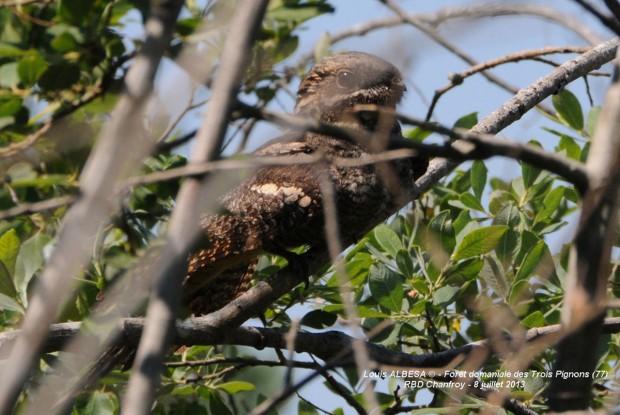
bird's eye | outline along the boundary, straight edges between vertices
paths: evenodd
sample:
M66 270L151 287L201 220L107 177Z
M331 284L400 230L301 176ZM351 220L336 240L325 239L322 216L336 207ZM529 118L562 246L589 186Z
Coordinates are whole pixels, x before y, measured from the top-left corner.
M341 71L337 76L337 83L338 87L345 89L348 89L353 88L356 84L356 78L355 76L352 72L348 71Z

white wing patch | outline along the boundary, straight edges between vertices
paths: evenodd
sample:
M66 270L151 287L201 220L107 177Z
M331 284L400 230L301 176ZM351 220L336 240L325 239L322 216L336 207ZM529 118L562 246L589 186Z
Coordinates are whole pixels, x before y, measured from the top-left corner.
M298 203L301 207L305 207L309 206L311 202L311 198L305 194L302 188L294 186L279 186L273 182L260 185L254 185L249 189L265 195L277 196L281 195L284 196L284 203L291 204Z

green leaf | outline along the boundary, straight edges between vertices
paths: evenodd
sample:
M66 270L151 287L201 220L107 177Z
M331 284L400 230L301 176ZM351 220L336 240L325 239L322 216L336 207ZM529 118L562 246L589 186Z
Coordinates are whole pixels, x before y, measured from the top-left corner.
M87 14L93 8L94 0L61 0L58 9L58 14L65 22L77 25L88 23Z
M509 228L508 226L500 225L493 225L477 229L464 236L461 242L453 255L453 260L457 261L475 256L484 254L494 249L502 236Z
M274 8L268 12L267 16L272 19L285 22L289 22L297 24L326 13L331 13L335 10L330 4L324 4L302 3L300 4L289 4L279 7Z
M115 412L115 400L112 394L110 393L95 391L89 400L85 408L81 411L81 415L113 415Z
M15 117L11 116L0 116L0 129L14 124L15 122Z
M5 42L0 42L0 58L13 58L21 56L25 54L27 52L22 49L13 45L13 44Z
M454 299L459 292L461 288L454 286L443 286L436 291L433 296L433 305L440 306L445 306L453 302Z
M18 71L18 62L11 62L0 66L0 86L8 88L11 88L17 85L20 81Z
M599 117L602 107L598 106L593 106L590 111L587 118L586 125L586 131L589 135L590 137L594 136Z
M535 274L544 277L549 277L554 268L552 258L548 247L544 240L539 240L529 251L526 255L515 278L517 280L529 278Z
M23 101L20 97L12 95L8 95L0 98L0 116L9 116L14 115L21 110Z
M295 52L298 46L299 42L298 36L288 36L288 37L280 39L278 41L275 48L272 52L272 58L274 63L279 62L287 58Z
M530 282L526 280L519 280L511 286L510 291L508 297L508 301L510 305L513 309L517 315L519 315L527 311L527 302L523 300L533 297L531 291L530 293L531 286Z
M370 268L369 279L369 287L371 295L375 298L378 303L391 311L397 312L401 311L403 296L403 281L395 272L386 267L382 267L374 265Z
M543 208L538 211L535 218L535 222L545 222L551 219L556 212L564 196L565 187L557 187L546 194L543 200Z
M448 253L452 253L456 244L455 240L454 229L450 216L450 211L444 210L430 220L428 227L432 234L435 238L438 238L442 248Z
M36 52L37 53L30 53L19 61L17 71L20 81L28 87L33 86L39 79L47 69L49 65L45 61L40 53Z
M532 186L540 174L541 173L541 169L532 166L526 163L522 163L521 167L522 169L522 181L525 190ZM539 142L532 140L527 144L543 148ZM518 182L515 180L513 180L513 185ZM522 195L519 195L520 199Z
M239 392L246 391L255 390L255 385L251 383L243 381L231 381L223 383L217 385L217 389L223 390L230 394L234 394Z
M484 259L484 264L480 273L480 277L487 285L493 289L493 291L503 298L506 298L509 292L509 285L502 264L500 264L495 256L491 255L487 255Z
M20 313L25 314L25 310L14 300L8 296L4 294L0 293L0 311L5 310L20 312Z
M309 403L303 400L299 400L298 405L298 410L297 414L300 415L318 415L319 413L316 408Z
M424 279L420 278L417 278L412 281L411 282L411 286L418 292L424 295L428 295L430 292L430 290L428 286L428 282Z
M362 305L357 305L357 312L359 317L366 318L390 318L390 315ZM323 310L328 312L339 313L341 314L344 313L344 304L329 304L325 306L324 305Z
M6 269L11 277L14 276L16 259L20 248L20 241L15 229L10 229L1 236L0 237L0 261L3 262L6 267Z
M49 44L57 51L63 53L79 50L79 44L76 39L72 34L67 31L65 31L56 35Z
M179 34L184 37L189 35L193 33L199 27L203 20L196 16L193 16L188 18L178 20L176 24L176 29Z
M16 299L17 293L12 277L11 279L11 274L3 262L0 262L0 293L4 294L13 299Z
M518 225L521 221L521 217L519 213L519 209L510 201L502 206L499 212L497 212L493 220L492 225L504 225L512 227Z
M399 250L404 249L403 245L400 239L394 230L392 230L388 225L383 224L374 229L373 234L377 242L382 249L392 258L396 258Z
M415 127L417 128L409 129L404 131L404 136L409 139L421 142L426 138L434 133L432 132L434 131L424 129L420 127Z
M487 174L488 170L483 162L479 160L473 161L472 167L470 171L470 176L471 186L477 199L480 200L486 184L487 178Z
M75 64L64 62L63 63L52 65L42 75L39 80L39 86L44 89L49 90L60 90L67 89L71 87L80 80L80 68Z
M396 258L396 262L397 268L400 273L407 278L414 274L414 265L412 260L412 256L410 252L403 249L399 251Z
M523 326L529 329L531 328L542 327L546 325L544 316L541 311L537 310L532 313L522 320L521 323Z
M584 119L581 106L576 96L566 89L564 89L552 97L552 103L561 121L566 125L573 129L580 131L584 128Z
M44 234L37 234L27 240L21 245L19 253L16 259L14 282L21 296L22 303L27 304L27 300L26 291L28 284L35 273L40 269L44 262L44 247L53 239L49 236Z
M483 266L484 261L478 257L474 257L457 263L449 269L447 273L447 277L450 278L454 276L462 280L471 280L477 278Z
M565 152L566 156L570 158L575 160L579 160L581 156L581 149L575 141L575 139L569 136L563 134L558 145L555 150L558 152Z
M464 193L460 195L459 200L466 208L477 211L484 212L486 211L480 202L480 199L470 193Z
M323 329L331 326L336 322L337 318L337 314L332 313L322 310L313 310L306 314L302 319L300 324L313 328L318 329Z
M453 127L456 128L469 129L476 125L478 122L478 114L477 112L473 112L471 113L463 116L456 121Z

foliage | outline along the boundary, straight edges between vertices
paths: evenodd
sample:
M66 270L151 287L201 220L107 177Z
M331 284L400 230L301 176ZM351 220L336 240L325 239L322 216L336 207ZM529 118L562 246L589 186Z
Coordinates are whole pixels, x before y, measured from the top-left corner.
M559 323L569 257L567 245L556 253L549 242L562 240L567 223L574 221L579 195L570 183L522 162L516 178L495 177L483 160L464 165L385 224L381 224L345 253L346 272L363 329L373 341L390 349L414 355L433 353L462 346L505 330L503 324L529 329ZM65 0L35 3L0 10L0 212L16 206L77 194L78 178L97 133L114 105L124 73L142 40L135 33L136 15L144 19L149 6L146 0ZM255 351L237 347L195 346L170 355L168 362L208 362L200 366L167 366L153 413L231 414L248 412L274 392L277 368L249 367L233 362L217 363L220 358L250 357ZM91 265L81 275L71 299L58 321L84 320L96 302L98 294L133 263L165 228L179 187L178 180L124 188L118 196L124 198L122 214L93 237ZM0 221L0 331L17 328L25 315L33 286L54 243L66 206ZM282 76L273 69L298 49L301 23L335 9L326 1L271 1L242 91L264 107L276 97L284 80L290 82L302 68L294 68ZM303 303L302 330L340 329L345 308L335 270L330 267L306 286L299 286L266 309L264 319L270 327L290 328L293 323L293 307ZM555 144L553 151L575 160L586 161L599 107L586 111L568 88L552 98L555 111L538 141ZM119 367L77 398L73 414L110 414L119 412L119 397L129 377ZM176 57L182 45L191 44L203 18L225 12L223 1L187 2L169 54ZM167 149L144 161L143 174L169 170L186 164L184 157ZM510 395L534 408L545 408L540 385L531 378ZM597 351L600 370L618 370L618 334L605 336L606 346ZM448 402L451 390L416 388L405 399L413 404ZM366 384L352 369L335 370L337 381L357 400ZM287 263L280 257L264 256L256 272L258 279L269 278ZM539 355L524 371L551 371L555 355L552 349ZM378 381L389 393L378 393L384 409L393 404L394 378ZM482 369L489 372L507 367L514 355L490 360ZM463 412L475 412L486 403L470 395L461 402ZM467 129L478 121L473 112L456 121L454 126ZM318 413L314 407L300 399L298 413ZM607 399L604 392L597 393L592 406L602 409ZM405 135L426 140L429 132L416 128ZM57 354L43 356L39 366L41 375ZM55 124L41 139L33 135L48 122ZM612 288L618 297L619 270L616 265ZM597 380L596 391L604 391L609 380ZM144 122L157 133L158 129L152 119ZM180 131L162 139L173 142ZM214 39L215 52L221 40Z

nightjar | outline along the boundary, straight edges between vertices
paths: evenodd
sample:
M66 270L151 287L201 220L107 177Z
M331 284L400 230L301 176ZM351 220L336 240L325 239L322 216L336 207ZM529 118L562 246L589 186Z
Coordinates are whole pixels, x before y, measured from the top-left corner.
M415 180L427 171L428 159L422 156L397 160L383 165L359 163L355 166L339 164L337 160L369 158L384 147L380 142L371 149L347 140L307 132L288 134L270 141L254 152L256 156L286 157L290 160L299 159L300 163L261 168L220 200L225 213L205 216L200 223L208 243L204 248L190 255L187 275L184 281L184 300L192 314L201 315L219 309L248 289L258 257L265 252L288 256L290 249L303 245L316 249L325 248L323 201L320 183L320 173L327 177L333 187L342 244L352 244L398 208L397 198L411 197ZM374 132L378 138L400 133L400 124L392 117L381 116L375 111L357 111L355 106L373 104L393 110L406 91L399 69L379 57L362 52L347 52L328 57L317 64L303 77L297 93L295 113L318 119L325 123ZM323 162L319 164L307 164L308 155L321 154Z

